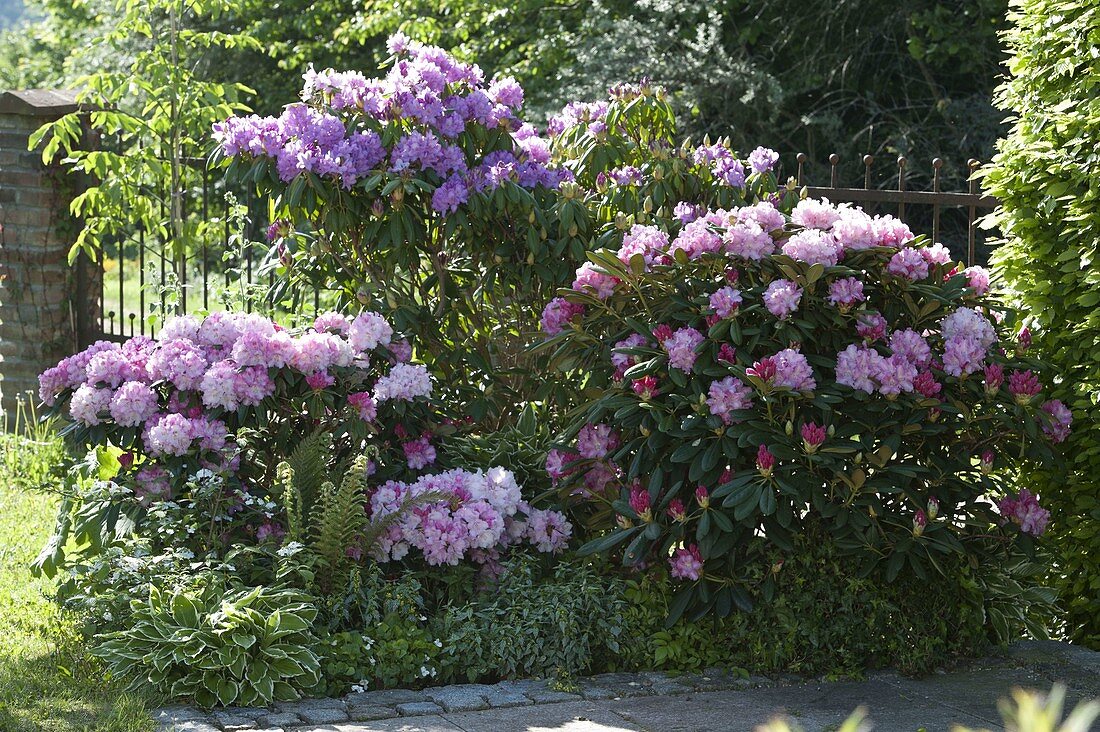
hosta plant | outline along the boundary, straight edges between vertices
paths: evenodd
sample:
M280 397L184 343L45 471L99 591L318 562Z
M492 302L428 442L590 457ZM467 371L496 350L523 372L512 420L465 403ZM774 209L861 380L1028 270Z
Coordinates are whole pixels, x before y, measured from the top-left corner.
M744 582L764 546L790 549L795 534L825 535L866 572L879 571L889 581L904 571L932 580L950 554L963 554L980 563L984 555L1030 549L1050 517L1029 491L1010 492L1006 471L1019 464L1055 461L1050 444L1065 439L1072 416L1060 402L1043 397L1053 375L1028 354L1028 333L1017 332L1019 317L988 297L989 279L981 268L960 269L943 246L929 243L889 216L872 218L859 209L808 199L778 208L770 202L694 213L673 227L634 225L615 249L592 252L573 283L550 307L569 312L552 314L546 351L568 368L580 368L592 401L577 412L562 449L551 452L547 466L594 536L588 550L615 552L631 567L664 563L683 584L671 615L748 608L755 589Z
M272 702L298 699L302 690L315 686L319 680L319 660L314 651L317 642L310 629L317 612L309 597L293 591L251 587L224 594L224 587L210 586L200 591L177 590L171 594L152 587L148 600L135 607L130 629L102 636L93 653L105 662L112 675L129 680L131 688L149 689L178 698L191 698L204 707L219 705L266 706Z

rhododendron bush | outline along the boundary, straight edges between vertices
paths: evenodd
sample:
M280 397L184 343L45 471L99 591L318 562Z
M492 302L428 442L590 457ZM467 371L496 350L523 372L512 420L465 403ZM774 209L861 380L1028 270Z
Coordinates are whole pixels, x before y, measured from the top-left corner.
M41 397L51 413L69 419L63 432L75 450L90 446L98 475L80 505L63 505L61 531L39 561L49 573L63 560L71 510L80 517L73 528L79 542L101 548L134 533L147 536L155 548L184 548L198 555L223 556L235 546L261 544L277 547L293 538L295 512L324 501L320 494L287 500L277 475L280 465L310 435L324 437L319 471L357 471L352 480L366 489L344 512L365 512L373 523L394 515L379 537L348 536L337 550L354 559L400 560L412 550L429 565L495 561L501 550L522 540L548 553L562 550L571 528L559 513L530 508L510 471L439 471L438 442L452 430L434 411L432 378L424 365L411 362L411 346L377 313L365 312L351 319L339 313L322 314L308 330L288 331L261 315L216 313L204 318L169 318L155 340L138 336L120 344L102 341L41 374ZM167 523L205 513L202 519L221 523L209 532L180 524L178 532L163 530Z
M555 189L571 175L551 162L549 143L520 117L524 91L513 78L486 79L478 65L459 62L441 49L420 44L399 34L389 39L389 70L382 78L369 78L360 72L308 71L300 100L275 118L236 117L216 126L214 133L223 154L231 159L230 175L241 175L275 197L276 220L269 231L279 287L307 293L316 287L337 290L347 302L371 303L417 340L421 358L442 378L440 387L462 391L463 409L479 417L498 418L501 412L488 406L514 404L515 379L501 377L526 365L522 351L538 307L572 270L566 250L584 253L583 233L558 211L571 205L557 198Z
M1055 460L1050 446L1066 438L1072 417L1063 404L1044 396L1053 375L1028 353L1030 336L1017 317L990 298L985 270L956 265L946 248L915 236L898 220L783 192L740 207L685 210L678 221L630 225L612 248L596 251L544 313L548 351L563 366L578 369L593 399L578 415L565 442L548 457L547 468L595 536L586 550L619 553L627 566L663 565L684 584L672 612L746 609L759 589L742 583L767 547L789 548L796 534L833 542L868 572L881 571L888 581L905 572L931 578L953 553L978 558L1027 550L1050 518L1034 494L1013 492L1007 476L1019 463Z

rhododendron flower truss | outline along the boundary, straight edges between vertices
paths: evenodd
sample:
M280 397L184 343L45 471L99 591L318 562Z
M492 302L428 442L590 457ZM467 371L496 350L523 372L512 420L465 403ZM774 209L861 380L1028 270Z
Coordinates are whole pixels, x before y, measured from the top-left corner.
M544 348L595 392L552 454L552 474L575 516L588 516L586 551L612 552L628 565L669 572L686 586L675 608L726 611L746 604L747 582L770 548L787 548L794 533L831 536L839 550L890 581L903 571L928 576L951 554L979 556L1016 551L1046 527L1047 515L1034 496L1013 493L1008 482L1013 466L1028 463L1057 464L1056 446L1071 429L1073 414L1061 403L1042 399L1055 374L1017 346L1021 317L990 298L982 271L958 269L941 245L933 245L890 216L870 216L856 207L781 195L763 202L669 216L642 229L622 227L603 250L591 252L576 285L558 291L552 313L569 312L568 329L549 316ZM996 452L996 464L980 457Z

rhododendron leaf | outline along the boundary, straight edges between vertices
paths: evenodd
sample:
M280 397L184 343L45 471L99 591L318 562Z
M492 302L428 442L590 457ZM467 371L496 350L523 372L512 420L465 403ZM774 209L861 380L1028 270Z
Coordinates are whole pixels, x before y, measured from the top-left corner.
M585 556L605 552L624 541L638 531L641 527L634 527L624 530L615 530L604 536L593 539L581 546L578 550L578 555Z
M623 560L624 566L634 566L644 561L648 551L651 540L647 539L644 532L638 534L624 550Z
M665 620L665 627L670 628L674 626L679 619L683 616L691 601L694 593L692 587L689 585L680 589L674 596L672 600L669 604L668 615Z
M769 487L765 487L760 491L759 504L760 512L765 516L770 516L776 511L776 502L775 493Z

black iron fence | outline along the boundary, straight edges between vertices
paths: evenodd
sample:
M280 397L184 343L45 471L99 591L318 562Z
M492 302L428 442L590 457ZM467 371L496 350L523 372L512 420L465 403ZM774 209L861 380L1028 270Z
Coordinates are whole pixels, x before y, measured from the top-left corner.
M242 293L262 291L272 278L264 258L269 254L264 235L268 220L268 203L246 187L229 184L219 169L210 167L204 159L189 161L194 174L184 199L184 215L194 224L187 230L202 232L187 248L139 229L104 243L94 264L103 277L93 277L87 331L80 336L85 344L98 339L122 340L137 335L154 335L166 314L204 312L225 308L226 295L249 308L254 301ZM937 157L923 168L902 157L887 162L868 156L847 166L835 153L822 164L801 153L783 158L779 170L781 180L791 177L812 196L860 205L870 213L891 213L906 222L916 232L930 232L934 240L949 246L956 257L971 263L984 263L989 255L985 233L977 225L978 219L998 204L993 197L982 195L973 179L965 191L941 191L941 178L948 164ZM307 306L315 310L322 300L318 291ZM972 159L966 163L966 174L972 173L980 163Z

